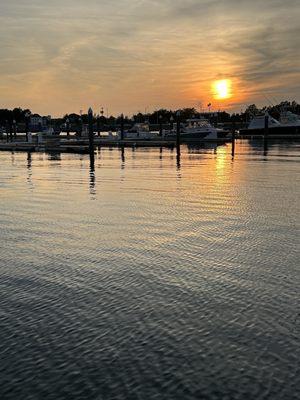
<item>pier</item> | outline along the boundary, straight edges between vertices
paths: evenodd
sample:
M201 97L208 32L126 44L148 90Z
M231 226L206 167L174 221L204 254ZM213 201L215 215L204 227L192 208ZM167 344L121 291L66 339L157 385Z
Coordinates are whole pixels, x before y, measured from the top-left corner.
M51 136L45 136L42 142L39 142L37 136L33 136L31 143L27 142L25 137L19 136L17 141L8 142L5 140L0 141L0 151L24 151L41 152L45 151L49 152L76 153L84 153L88 154L92 152L92 148L101 147L151 147L180 148L180 144L185 144L186 142L177 136L175 140L166 139L159 137L156 139L121 139L103 138L95 136L94 135L92 145L90 142L90 138L79 137L64 135L55 135ZM215 140L190 140L188 144L215 143L223 143L230 142L232 138L219 138Z
M31 143L24 141L7 142L5 141L0 142L0 151L25 151L40 152L47 151L73 153L85 153L87 154L91 152L91 146L88 138L74 138L66 139L68 138L63 136L59 137L51 137L52 141L47 141L47 136L42 144L35 141ZM163 147L172 148L176 145L175 141L169 140L136 140L132 139L116 140L94 137L93 147ZM56 138L56 141L52 140Z

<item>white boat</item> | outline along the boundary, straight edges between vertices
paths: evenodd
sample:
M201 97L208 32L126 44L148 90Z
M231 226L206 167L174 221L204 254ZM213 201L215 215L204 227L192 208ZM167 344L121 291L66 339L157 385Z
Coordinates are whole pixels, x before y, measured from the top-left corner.
M289 111L287 111L280 114L280 122L282 125L289 126L293 126L300 127L300 116Z
M217 140L226 137L227 133L224 130L213 127L207 119L201 118L194 118L186 120L186 123L181 123L180 135L182 142L191 142L211 140ZM176 136L176 127L173 127L172 131L166 136Z
M299 133L299 125L290 123L283 123L274 118L267 113L265 114L254 116L246 129L242 129L239 131L240 135L265 135L265 129L266 117L268 117L268 134L273 135L293 135Z
M150 131L150 128L148 123L137 123L130 129L125 131L124 134L124 138L129 139L142 139L146 140L153 139L157 139L158 137L158 132ZM120 138L121 134L122 133L118 132Z
M258 115L253 117L248 126L248 130L252 130L263 129L265 128L265 118L268 117L268 124L269 128L278 127L282 126L281 125L281 123L279 121L272 117L268 114L264 114L262 115Z

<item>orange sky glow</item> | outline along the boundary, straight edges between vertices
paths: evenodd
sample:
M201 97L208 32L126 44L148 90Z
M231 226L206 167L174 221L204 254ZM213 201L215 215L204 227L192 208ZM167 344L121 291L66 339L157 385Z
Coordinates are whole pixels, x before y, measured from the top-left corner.
M161 108L175 109L181 107L206 108L210 102L212 110L240 111L252 103L266 105L284 100L300 100L300 52L298 43L299 33L300 4L294 0L288 0L283 3L272 0L247 2L234 0L188 0L184 2L177 0L118 0L114 1L78 0L30 0L5 2L0 0L1 63L0 68L0 108L27 107L36 112L57 116L86 109L91 105L96 112L102 107L110 114L124 113L129 115L136 112Z

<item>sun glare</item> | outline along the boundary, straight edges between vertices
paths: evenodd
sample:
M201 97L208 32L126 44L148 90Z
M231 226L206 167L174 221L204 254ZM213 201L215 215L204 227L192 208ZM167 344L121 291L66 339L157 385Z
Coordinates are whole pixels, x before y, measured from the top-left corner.
M223 80L215 81L212 86L214 98L219 100L226 99L230 98L232 94L231 93L231 81L227 79L225 79Z

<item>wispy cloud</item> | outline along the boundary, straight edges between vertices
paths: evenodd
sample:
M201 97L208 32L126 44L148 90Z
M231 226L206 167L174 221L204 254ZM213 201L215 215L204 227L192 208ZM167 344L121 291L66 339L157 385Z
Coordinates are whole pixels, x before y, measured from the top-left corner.
M213 80L226 77L232 79L234 96L227 105L263 101L266 93L282 98L299 99L300 56L299 35L300 6L298 0L264 0L246 0L84 0L9 0L0 0L0 74L1 106L29 106L38 111L58 114L87 107L91 104L95 106L106 105L114 112L130 112L148 106L165 106L193 105L199 100L208 101L211 96L210 87Z

